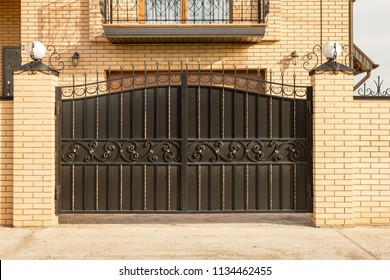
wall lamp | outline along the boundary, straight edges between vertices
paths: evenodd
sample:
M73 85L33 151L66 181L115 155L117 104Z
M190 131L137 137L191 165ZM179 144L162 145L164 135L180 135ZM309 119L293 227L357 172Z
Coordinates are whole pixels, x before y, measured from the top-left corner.
M299 56L295 50L291 53L292 62L294 66L296 66L298 61Z
M18 75L26 72L30 74L35 74L39 72L49 75L54 75L58 76L59 72L46 64L42 63L42 60L46 54L47 49L45 45L38 41L33 41L27 46L27 50L28 54L31 59L31 61L23 65L19 66L14 69L12 69L14 74Z
M72 60L72 64L75 68L77 66L79 61L80 55L76 50L71 58Z
M46 53L46 48L44 44L38 41L34 41L29 44L27 48L27 51L31 59L35 62L41 62Z
M326 73L333 74L343 73L348 74L353 74L354 71L355 70L343 64L336 62L336 58L342 54L342 50L341 45L334 41L329 41L331 42L327 42L322 48L322 51L323 55L327 58L327 62L326 62L319 66L313 69L309 72L309 75L322 74Z
M338 43L334 41L329 41L331 42L328 42L323 46L322 51L325 57L329 60L335 60L338 56L342 54L341 47Z

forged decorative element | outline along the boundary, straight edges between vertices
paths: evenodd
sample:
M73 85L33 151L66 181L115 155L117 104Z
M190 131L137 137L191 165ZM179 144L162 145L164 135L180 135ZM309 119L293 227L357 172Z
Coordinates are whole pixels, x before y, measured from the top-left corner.
M383 79L382 81L379 75L377 81L374 81L376 88L373 90L369 88L367 88L366 83L364 83L363 88L358 89L357 92L357 96L360 97L390 97L390 88L388 88L384 90L381 88L384 81Z
M317 74L322 74L326 73L333 74L337 74L341 72L349 74L352 74L355 68L359 66L353 65L354 69L350 68L346 65L350 65L349 61L353 55L350 51L344 58L343 62L345 65L339 63L334 59L329 59L324 63L322 65L322 52L323 48L319 45L315 45L312 50L312 51L303 56L304 61L303 66L305 70L309 71L310 75ZM345 51L349 50L349 45L343 45L341 50Z
M361 67L360 66L358 62L354 60L354 54L352 51L352 50L349 45L343 45L342 48L343 53L346 53L346 55L344 59L344 64L347 65L348 65L355 70L357 70Z
M58 53L53 45L48 45L47 47L47 51L52 53L51 54L49 57L49 66L56 71L59 72L64 69L65 65L64 62L61 61L61 54ZM55 63L55 66L52 64Z
M151 140L102 140L63 140L62 149L62 161L70 163L151 163L168 164L180 162L180 145L178 141L158 140L149 141Z
M188 159L190 163L246 163L263 162L267 163L278 162L305 162L307 159L307 146L305 138L301 140L279 139L275 140L271 139L260 140L256 139L234 140L228 140L222 139L220 140L208 140L190 141L188 151L189 157Z
M237 22L265 23L267 15L269 14L269 0L100 0L100 10L104 23L108 24L133 22L151 24L178 24L182 23L201 24L213 23L214 24L225 24ZM186 6L186 11L181 10Z
M39 61L32 61L30 62L20 66L15 69L13 69L13 74L15 75L19 75L24 73L28 73L30 75L34 75L38 72L48 75L53 75L58 76L59 72L56 70L46 65Z
M147 140L98 140L83 140L63 140L62 149L62 162L79 163L91 163L95 162L104 163L159 163L163 164L176 163L180 160L180 144L176 141L155 140L151 141Z
M58 76L60 71L64 69L65 65L61 60L61 54L58 53L53 45L50 45L46 48L48 52L52 52L49 58L49 65L45 65L40 59L31 61L13 70L14 75L19 75L25 73L32 75L36 74L38 72L43 73L47 75L53 75ZM20 54L22 61L22 52L25 48L22 44ZM53 62L55 65L54 67Z
M322 48L323 47L319 45L315 45L312 50L312 51L303 56L304 61L303 66L304 69L308 71L310 71L315 68L321 63Z

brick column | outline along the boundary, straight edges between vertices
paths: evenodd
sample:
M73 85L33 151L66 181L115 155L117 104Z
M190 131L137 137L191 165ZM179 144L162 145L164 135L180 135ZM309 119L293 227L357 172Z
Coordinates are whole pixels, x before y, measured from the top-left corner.
M46 75L38 72L36 75L15 75L14 105L14 201L13 222L14 226L51 226L59 224L55 213L55 94L55 87L58 82L58 77L51 75Z
M1 117L0 122L0 225L7 225L9 226L13 224L13 152L13 104L12 100L0 100L0 113Z
M314 88L313 99L313 176L314 198L312 221L317 226L348 225L353 224L353 152L355 148L353 144L354 139L353 104L353 76L345 74L329 75L330 74L311 75L311 83Z

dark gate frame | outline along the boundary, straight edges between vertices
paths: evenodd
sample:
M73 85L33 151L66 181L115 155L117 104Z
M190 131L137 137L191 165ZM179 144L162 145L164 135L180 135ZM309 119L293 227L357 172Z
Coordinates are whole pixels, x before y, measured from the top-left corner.
M312 123L311 119L312 87L296 86L294 74L292 86L285 84L283 73L280 84L273 81L273 72L269 72L269 81L260 80L260 69L254 78L246 67L246 75L238 76L236 68L229 75L222 64L222 71L202 70L189 71L187 64L181 63L180 71L172 71L169 63L167 71L161 71L149 72L145 68L142 73L136 73L134 65L129 74L121 69L119 77L112 77L108 70L108 80L100 82L98 72L94 83L87 83L87 75L83 85L76 85L75 78L71 87L58 87L56 91L58 105L57 110L57 183L56 197L58 213L133 212L291 212L312 212ZM171 141L170 132L168 138L150 137L146 129L150 109L159 111L157 99L164 95L162 103L168 103L169 110L168 122L176 114L177 137ZM123 167L131 166L128 171L134 200L135 180L145 186L138 195L140 206L134 208L135 201L127 202L132 207L123 207ZM169 189L167 202L163 202L165 209L158 209L158 179L169 177L171 182L171 172L176 173L176 193L172 198ZM99 130L99 109L104 99L107 131L103 141L95 131L96 139L90 138L89 127L96 120L96 130ZM273 190L274 179L280 183L293 185L294 190L285 199L281 190L277 193L278 208L273 207ZM131 138L123 138L124 97L131 105L131 122L126 124L132 127ZM230 206L225 207L225 190L212 191L213 184L226 184L227 167L231 172ZM111 114L116 108L121 112L116 121L121 132L114 137L110 137ZM232 110L230 137L225 137L225 101ZM152 166L154 179L153 198L148 197L147 186L148 166ZM143 118L144 126L141 137L134 137L135 116ZM87 173L95 176L96 186L95 199L89 201L89 179ZM213 136L212 117L219 118L218 123L223 127L219 137ZM268 121L265 128L260 128L260 124L249 125L249 116L258 119L263 116ZM207 175L208 193L206 198L201 192L204 178L198 178L203 169ZM110 168L119 162L120 180L111 175ZM206 114L209 122L206 133L201 131L202 114ZM153 114L154 135L158 134L159 119L158 112ZM105 196L101 199L99 192L99 181L105 181ZM297 208L297 180L306 185L300 188L300 204ZM256 182L256 198L249 197L249 186ZM139 98L143 107L137 116L134 98ZM177 98L176 112L171 112L171 98ZM88 110L92 107L96 117L88 121ZM263 190L258 186L265 176L267 181ZM110 194L112 185L121 184L119 191L115 186L114 195ZM207 112L201 113L201 100L206 104ZM261 192L265 193L267 202L260 202ZM241 128L236 118L242 118L245 127ZM256 131L256 137L248 137L251 129ZM152 208L148 206L147 199L155 200ZM198 182L189 186L189 176ZM285 173L283 167L289 165L294 167ZM189 201L189 195L196 195L196 201ZM67 123L63 116L71 117L71 124ZM234 195L238 185L240 200ZM171 208L171 199L176 200L176 207ZM221 170L212 175L214 166ZM259 137L262 129L267 137ZM138 171L141 179L133 179ZM282 208L285 200L290 207ZM109 175L102 179L101 172ZM203 132L210 137L200 137ZM81 125L75 120L81 117ZM245 188L240 188L241 179ZM238 111L244 107L243 115ZM114 207L110 204L114 196ZM76 174L83 174L79 179ZM153 103L151 108L148 99ZM66 134L72 137L62 137ZM174 89L179 93L173 94Z

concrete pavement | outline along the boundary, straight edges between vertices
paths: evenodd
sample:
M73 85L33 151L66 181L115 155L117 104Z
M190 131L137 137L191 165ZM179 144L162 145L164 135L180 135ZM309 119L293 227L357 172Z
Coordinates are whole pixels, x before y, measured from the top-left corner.
M315 228L310 223L310 216L306 214L204 214L156 215L95 215L84 215L60 216L60 226L51 228L14 228L0 227L0 259L91 259L95 260L106 259L193 259L225 259L318 260L375 260L379 259L390 260L390 227Z

